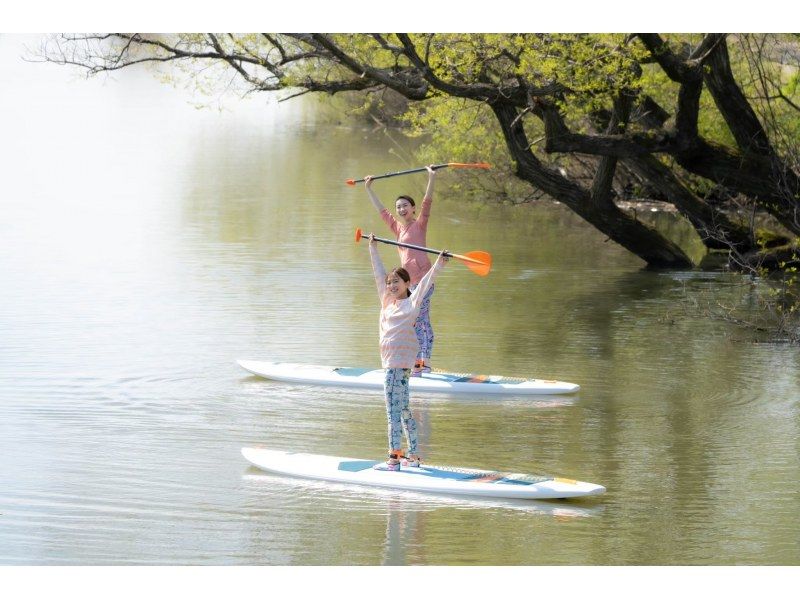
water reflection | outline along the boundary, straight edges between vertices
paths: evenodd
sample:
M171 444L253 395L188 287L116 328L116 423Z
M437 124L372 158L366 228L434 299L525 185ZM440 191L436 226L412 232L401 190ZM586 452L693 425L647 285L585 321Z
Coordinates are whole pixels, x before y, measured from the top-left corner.
M431 564L437 561L442 550L456 564L478 563L487 558L480 552L480 543L475 543L476 524L462 525L455 521L444 536L439 535L442 518L468 522L481 517L502 518L506 512L515 517L522 516L548 517L558 524L565 524L577 518L595 517L603 513L604 505L593 499L545 501L460 497L316 481L275 475L250 467L242 479L253 495L251 511L257 516L258 504L265 504L273 493L278 491L299 503L310 502L317 515L307 514L310 519L306 528L315 526L320 514L344 509L361 514L360 519L385 520L385 535L383 539L374 538L372 546L380 549L367 563L389 565ZM355 533L350 536L338 536L339 552L332 560L310 560L316 562L350 564L353 555L352 543L364 540ZM253 542L253 554L263 554L271 541L268 533ZM498 554L490 558L492 562L501 563L514 555ZM319 545L310 538L299 543ZM323 550L331 559L330 546Z

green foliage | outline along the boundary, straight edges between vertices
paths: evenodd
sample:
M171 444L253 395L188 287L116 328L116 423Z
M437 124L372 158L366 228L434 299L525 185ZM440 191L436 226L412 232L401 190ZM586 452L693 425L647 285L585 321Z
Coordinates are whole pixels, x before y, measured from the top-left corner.
M783 94L790 98L797 97L800 92L800 72L796 72L787 74L785 83L783 85L781 90Z
M458 177L450 177L451 184L446 189L446 193L463 197L518 202L531 198L536 193L531 186L513 176L513 166L503 138L492 112L486 105L457 98L442 97L433 99L423 104L411 104L405 115L405 123L413 136L422 137L427 141L416 151L416 158L420 163L453 162L488 162L493 165L490 171L461 171Z
M559 84L565 89L559 101L566 120L574 129L587 131L590 127L587 115L598 109L610 109L614 98L621 89L632 90L640 86L639 63L645 54L641 46L626 42L625 36L618 34L438 34L410 36L417 47L423 49L436 77L455 85L481 82L500 87L524 79L531 85L543 87ZM456 98L437 95L423 103L411 103L405 120L413 135L428 135L431 143L420 151L420 159L447 157L451 160L463 161L479 159L491 162L495 166L490 186L485 185L489 177L460 177L457 192L469 195L490 195L516 203L543 196L528 184L512 176L514 167L495 119L486 105ZM543 126L537 118L525 117L526 132L540 160L569 168L574 161L571 157L548 155L536 150L537 143L543 139Z
M777 340L800 343L800 278L797 273L800 262L800 247L797 240L787 245L776 247L769 247L774 237L768 232L759 230L758 243L761 248L760 254L764 260L773 259L775 255L786 256L768 267L763 264L749 269L751 278L762 281L755 289L755 304L750 304L752 315L744 321L748 326L766 332L772 340Z

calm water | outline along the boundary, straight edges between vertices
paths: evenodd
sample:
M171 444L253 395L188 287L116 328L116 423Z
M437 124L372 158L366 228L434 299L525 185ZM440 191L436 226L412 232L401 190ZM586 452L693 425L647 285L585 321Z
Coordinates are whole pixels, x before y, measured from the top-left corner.
M0 564L208 564L237 565L459 564L530 565L800 564L800 355L795 348L742 342L725 323L694 317L683 305L699 297L730 299L729 281L721 275L695 272L653 273L558 206L512 208L469 203L438 193L429 232L429 245L460 251L491 251L497 266L483 279L452 262L439 280L433 307L436 365L446 369L570 380L583 385L578 396L558 399L413 397L423 452L429 462L558 474L604 484L609 493L589 501L537 503L456 499L310 483L264 474L248 467L238 450L248 444L375 459L384 454L385 416L381 394L279 384L250 377L234 363L238 357L377 367L377 304L365 246L352 243L356 226L385 233L362 188L345 187L344 179L412 166L387 150L395 145L381 132L317 122L310 104L227 98L197 111L184 91L161 84L143 70L87 81L67 69L21 62L20 37L0 37L0 122L3 171L0 188ZM375 183L386 203L400 191L422 196L425 175ZM393 248L383 247L387 264L397 257ZM459 173L442 172L442 184Z

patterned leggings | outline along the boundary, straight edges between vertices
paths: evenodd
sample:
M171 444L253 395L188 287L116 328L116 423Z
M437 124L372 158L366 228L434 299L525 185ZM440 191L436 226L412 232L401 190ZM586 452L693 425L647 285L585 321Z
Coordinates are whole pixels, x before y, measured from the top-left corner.
M431 359L432 351L434 340L434 334L430 320L430 304L435 285L431 285L430 289L426 294L423 299L418 317L415 323L415 330L420 349L416 359L423 359L428 363ZM416 287L416 285L411 288L412 292Z
M408 454L417 454L417 427L409 406L409 386L410 368L387 368L385 372L384 389L388 423L388 437L390 451L401 450L401 436L404 431L408 444Z

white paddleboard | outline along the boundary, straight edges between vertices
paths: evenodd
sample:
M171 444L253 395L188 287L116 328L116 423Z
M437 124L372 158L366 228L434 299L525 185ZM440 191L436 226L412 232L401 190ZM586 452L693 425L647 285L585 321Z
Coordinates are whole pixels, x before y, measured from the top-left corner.
M580 481L545 476L473 469L435 466L424 464L419 467L401 467L400 471L379 470L372 468L383 461L367 460L246 447L242 449L242 454L250 463L265 471L303 478L350 484L442 494L483 497L523 499L544 499L573 498L602 494L607 490L603 486Z
M410 387L413 392L422 392L458 394L463 393L489 395L547 395L576 393L581 387L577 384L555 380L512 378L497 376L453 373L433 371L410 379ZM383 389L384 371L380 369L353 368L277 362L240 360L237 363L246 370L258 376L279 381L306 384L373 389Z

